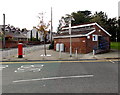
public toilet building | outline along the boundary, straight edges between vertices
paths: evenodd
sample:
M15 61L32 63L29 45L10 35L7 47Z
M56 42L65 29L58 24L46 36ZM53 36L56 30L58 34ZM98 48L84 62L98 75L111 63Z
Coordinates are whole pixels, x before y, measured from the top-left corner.
M52 38L54 38L54 50L56 50L56 44L62 44L60 43L64 44L64 52L69 52L70 50L70 36L71 38L71 43L72 49L72 53L75 53L77 49L78 54L79 53L83 53L84 54L92 52L94 50L99 53L102 52L106 52L110 51L110 37L111 35L104 29L98 24L96 23L90 23L86 24L83 24L75 26L72 26L71 29L71 36L69 33L69 27L66 27L62 28L62 30Z

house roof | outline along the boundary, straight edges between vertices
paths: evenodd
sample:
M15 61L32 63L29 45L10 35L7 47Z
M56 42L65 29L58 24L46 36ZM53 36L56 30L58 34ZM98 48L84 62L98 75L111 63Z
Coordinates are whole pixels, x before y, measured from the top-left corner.
M18 38L27 38L27 36L26 35L28 31L26 30L22 31L18 28L16 28L13 26L5 25L5 37L9 37ZM1 34L2 32L3 34L3 25L0 25L0 36Z
M110 36L111 36L109 33L98 24L95 22L96 23L91 23L83 24L75 26L70 27L73 28L71 29L77 28L90 26L95 25L97 26L107 34ZM62 28L62 30L69 29L69 27L64 27L66 28Z
M5 33L5 37L9 37L18 38L27 38L27 37L20 33L7 32Z
M72 33L70 37L70 34L61 35L57 35L52 38L61 38L74 37L80 37L87 36L95 32L95 30L90 30L92 31L84 31L81 33L79 33L75 34L77 33Z
M72 28L71 37L76 37L87 36L95 32L96 31L95 27L92 26L95 25L97 26L107 34L110 36L111 36L106 30L102 28L99 24L95 23L86 23L88 24L83 24L75 26L70 27ZM69 30L68 31L69 27L65 27L61 29L63 30L59 32L61 33L59 34L55 34L57 35L52 38L63 38L70 37ZM83 29L83 27L84 27L84 28ZM86 29L86 27L87 27L87 28Z

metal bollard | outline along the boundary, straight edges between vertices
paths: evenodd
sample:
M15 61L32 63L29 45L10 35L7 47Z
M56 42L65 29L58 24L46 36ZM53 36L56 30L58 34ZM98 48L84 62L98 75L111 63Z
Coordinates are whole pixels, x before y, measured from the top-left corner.
M61 58L61 49L59 52L59 58Z
M8 50L8 59L10 59L10 50Z
M76 48L76 54L75 52L76 55L76 59L78 56L78 52Z
M95 50L93 50L93 55L95 55Z

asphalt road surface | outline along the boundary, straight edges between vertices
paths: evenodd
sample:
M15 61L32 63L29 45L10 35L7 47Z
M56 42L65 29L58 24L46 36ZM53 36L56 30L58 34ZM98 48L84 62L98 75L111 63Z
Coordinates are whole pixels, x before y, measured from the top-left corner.
M118 62L113 60L107 60L109 61L102 60L98 61L94 60L89 60L87 61L46 61L22 62L8 62L6 63L4 62L0 69L2 72L2 93L118 93Z

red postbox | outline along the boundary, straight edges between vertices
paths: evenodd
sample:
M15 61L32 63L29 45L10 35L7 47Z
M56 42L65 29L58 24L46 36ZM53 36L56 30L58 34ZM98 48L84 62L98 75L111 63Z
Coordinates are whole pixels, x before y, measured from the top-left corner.
M22 43L18 43L18 58L23 58L23 44Z

